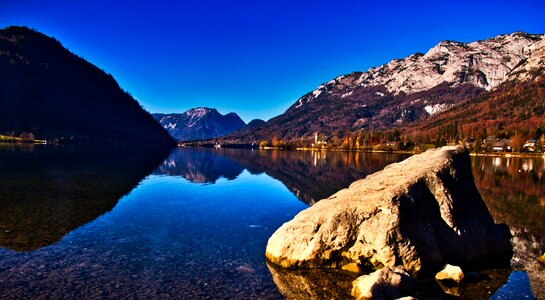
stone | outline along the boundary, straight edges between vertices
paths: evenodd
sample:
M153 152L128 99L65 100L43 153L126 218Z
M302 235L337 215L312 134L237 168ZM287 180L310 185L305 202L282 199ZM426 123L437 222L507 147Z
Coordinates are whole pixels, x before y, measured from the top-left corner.
M408 296L415 293L416 280L409 275L402 267L385 267L370 274L361 276L353 281L351 295L358 299L367 299L371 298L376 299L391 299L398 298L402 296Z
M461 268L460 267L447 264L442 270L435 275L435 279L438 280L450 280L459 283L464 279L464 274Z
M302 211L290 221L283 224L269 239L266 249L266 258L272 263L287 268L341 268L345 265L354 263L364 268L377 268L400 265L413 274L424 272L434 273L447 263L464 266L486 263L508 265L512 254L509 227L495 224L475 185L471 171L471 163L468 151L462 146L448 146L415 155L401 162L389 165L383 170L354 182L350 186Z

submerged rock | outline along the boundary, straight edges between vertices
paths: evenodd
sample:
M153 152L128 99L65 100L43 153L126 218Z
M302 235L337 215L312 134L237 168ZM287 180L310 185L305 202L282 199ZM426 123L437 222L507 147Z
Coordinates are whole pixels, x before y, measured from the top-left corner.
M351 294L357 299L366 299L370 298L377 299L393 299L398 298L401 296L409 296L415 292L415 288L416 280L409 275L402 267L385 267L370 274L361 276L354 281Z
M306 299L351 299L350 292L352 287L352 283L356 277L352 273L348 273L340 270L322 269L313 269L287 270L273 265L267 264L272 276L273 280L279 291L285 299L291 299L295 300Z
M509 229L504 225L496 225L474 184L469 155L463 146L448 146L413 156L399 163L391 164L383 170L351 184L349 188L344 189L301 212L292 220L280 227L269 239L266 250L266 256L270 262L288 268L338 268L351 263L364 267L402 266L412 274L424 271L435 271L447 263L463 266L481 262L508 263L512 253Z
M435 279L440 280L450 280L459 283L464 279L464 274L461 268L460 267L447 264L442 270L435 275Z

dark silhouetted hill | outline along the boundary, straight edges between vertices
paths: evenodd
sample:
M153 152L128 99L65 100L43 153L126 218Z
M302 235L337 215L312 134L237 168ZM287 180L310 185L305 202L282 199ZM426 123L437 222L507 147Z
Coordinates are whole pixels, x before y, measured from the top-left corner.
M71 53L56 40L41 33L25 27L8 27L0 31L0 134L10 133L31 132L38 138L52 140L80 142L115 142L169 144L174 144L173 140L168 134L139 104L131 95L121 89L113 77L82 58Z

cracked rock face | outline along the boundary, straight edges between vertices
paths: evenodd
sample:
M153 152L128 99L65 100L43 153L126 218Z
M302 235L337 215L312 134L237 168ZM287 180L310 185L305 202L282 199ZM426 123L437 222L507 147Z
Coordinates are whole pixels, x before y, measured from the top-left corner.
M301 212L292 220L280 227L269 239L266 250L266 257L270 262L286 268L340 268L344 265L354 263L362 267L379 268L385 266L402 266L411 273L415 274L424 271L436 271L446 263L463 266L482 264L508 263L512 253L509 229L504 225L496 225L475 186L471 170L469 154L463 146L451 146L425 152L388 166L383 170L355 182L349 188L344 189Z

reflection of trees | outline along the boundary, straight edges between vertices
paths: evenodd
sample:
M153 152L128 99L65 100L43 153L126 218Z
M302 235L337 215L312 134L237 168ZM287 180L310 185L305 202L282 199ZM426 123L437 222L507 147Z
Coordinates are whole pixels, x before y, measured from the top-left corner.
M140 147L136 149L130 149L126 147L110 148L78 148L65 146L37 145L29 148L28 146L9 145L0 147L0 206L0 246L17 251L27 251L39 248L56 242L73 229L93 220L113 208L121 197L131 191L168 153L169 149L156 149Z
M238 149L224 148L220 149L202 148L182 148L173 152L157 169L155 173L182 177L192 182L201 183L215 183L218 178L223 177L233 179L240 175L245 168L253 174L266 173L270 176L279 180L285 185L300 199L308 204L312 204L319 200L327 197L339 190L346 187L354 181L379 170L390 163L402 160L406 155L386 153L381 154L345 152L297 151L290 151Z
M496 222L507 223L511 229L514 252L512 263L514 268L525 270L528 274L534 295L542 295L545 291L545 277L542 266L535 259L545 252L545 166L543 158L517 157L504 158L498 157L474 157L472 163L473 172L477 186Z
M336 152L306 151L298 151L238 150L232 149L227 156L245 167L252 173L266 173L270 176L279 180L301 200L312 205L317 201L327 197L341 189L347 187L354 181L382 169L388 164L405 159L406 155L386 153Z
M180 176L191 182L198 183L215 183L221 177L233 180L241 174L244 168L230 159L226 157L226 151L219 151L214 149L206 148L194 149L196 148L180 148L175 151L156 169L155 173L173 176ZM228 153L230 149L226 149Z
M544 160L541 158L512 158L489 157L474 157L472 166L476 184L492 214L497 222L504 222L511 225L530 227L543 231L545 227L545 173Z

